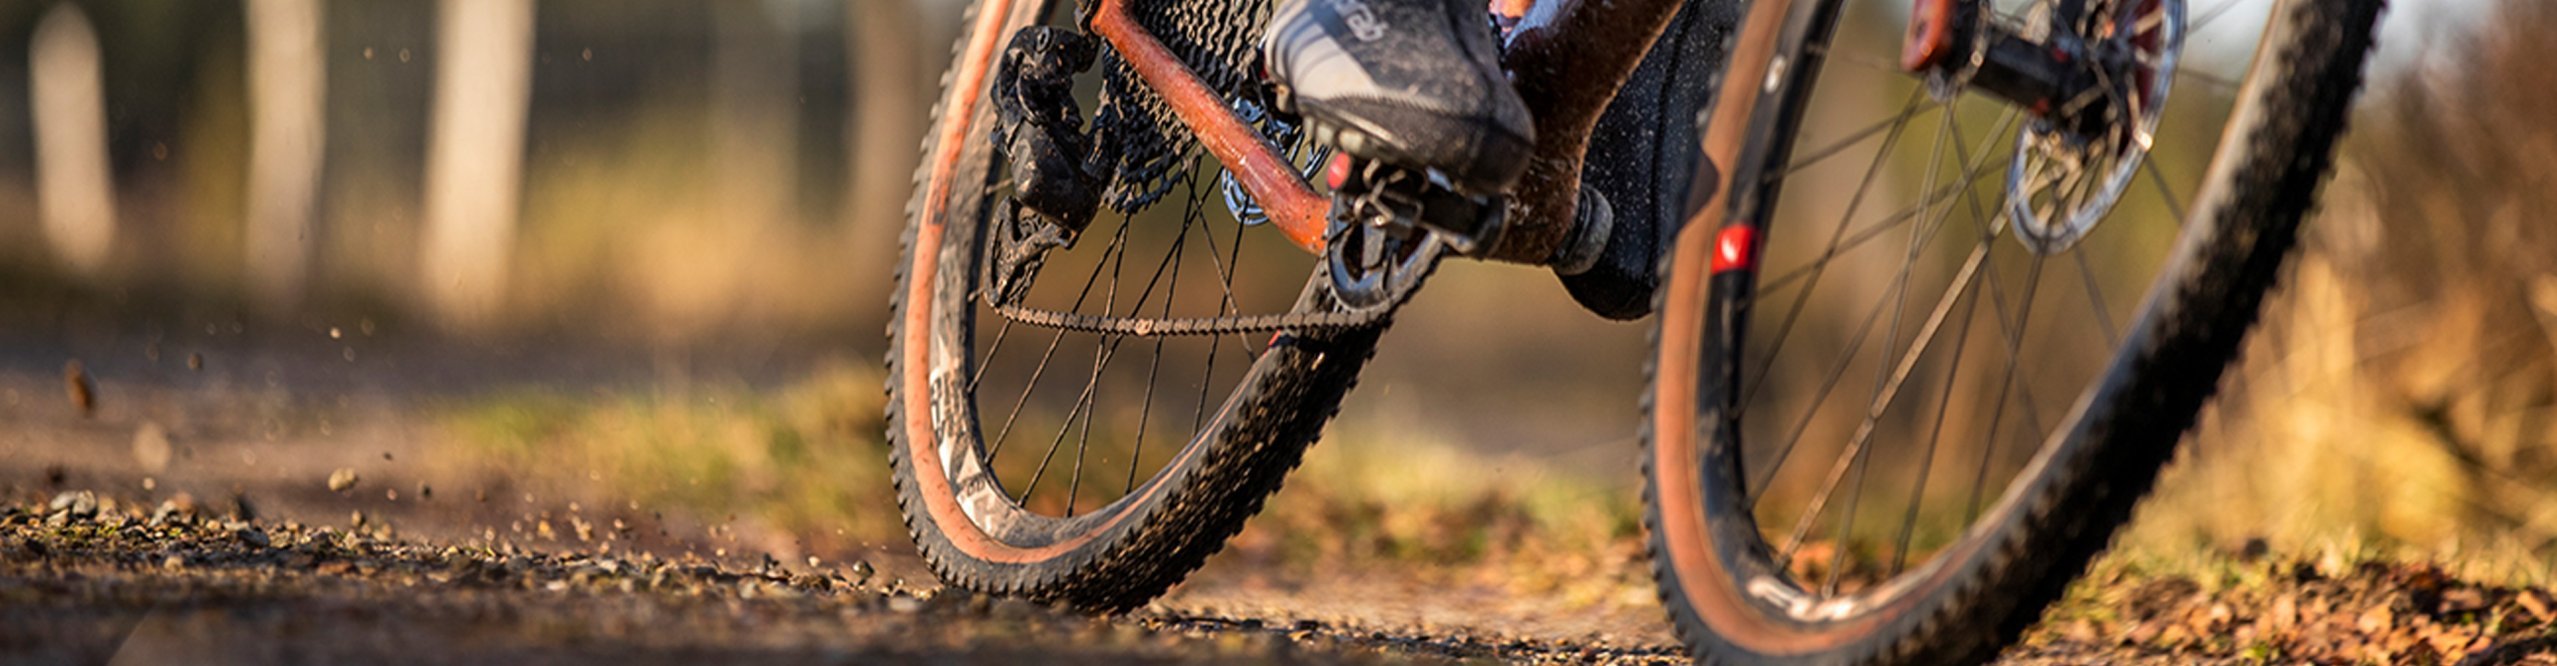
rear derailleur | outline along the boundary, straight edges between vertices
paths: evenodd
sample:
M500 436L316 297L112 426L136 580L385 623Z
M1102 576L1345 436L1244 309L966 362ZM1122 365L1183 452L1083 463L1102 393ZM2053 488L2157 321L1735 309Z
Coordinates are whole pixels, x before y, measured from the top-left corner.
M1098 211L1104 182L1091 137L1082 130L1083 117L1073 97L1073 77L1094 65L1098 45L1085 35L1061 29L1031 28L1018 34L1004 52L1001 73L993 84L992 96L998 120L994 143L1005 158L1013 193L993 217L985 279L980 283L988 303L999 307L1021 301L1051 250L1070 248Z

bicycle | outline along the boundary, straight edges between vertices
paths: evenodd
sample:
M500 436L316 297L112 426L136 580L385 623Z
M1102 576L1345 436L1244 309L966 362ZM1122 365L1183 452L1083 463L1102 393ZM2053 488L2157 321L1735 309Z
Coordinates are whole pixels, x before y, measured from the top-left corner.
M2015 640L2108 543L2206 403L2289 252L2359 85L2382 0L1748 0L1509 1L1503 63L1536 115L1537 158L1522 183L1496 197L1455 194L1423 174L1331 156L1273 104L1253 54L1268 0L977 0L935 115L900 257L888 356L893 476L908 527L933 570L953 586L1116 612L1146 603L1201 564L1257 510L1339 407L1392 315L1448 256L1554 267L1592 312L1619 319L1655 314L1651 384L1642 403L1647 537L1664 607L1696 657L1729 663L1934 663L1984 660ZM1261 267L1312 270L1301 283Z

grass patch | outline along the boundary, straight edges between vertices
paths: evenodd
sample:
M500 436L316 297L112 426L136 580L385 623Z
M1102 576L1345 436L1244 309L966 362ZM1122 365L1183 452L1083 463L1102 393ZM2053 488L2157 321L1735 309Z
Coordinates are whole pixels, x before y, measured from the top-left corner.
M448 411L442 420L456 441L482 457L481 462L520 483L556 483L588 496L608 496L666 509L751 519L819 543L831 538L875 542L905 538L889 481L879 375L874 368L837 363L815 371L803 380L779 390L757 391L741 387L663 392L576 394L537 390L508 391L470 400Z
M1528 456L1483 454L1425 435L1382 424L1337 424L1257 518L1234 541L1231 558L1300 575L1335 569L1377 569L1425 579L1492 584L1577 607L1605 601L1650 602L1651 584L1643 556L1639 479L1631 475L1597 477L1575 474Z
M464 401L446 410L439 420L476 464L523 485L561 488L579 496L634 501L654 509L758 523L810 542L900 544L906 540L889 479L879 372L873 365L832 364L780 389L725 388L593 393L514 389ZM1518 456L1485 456L1418 434L1349 424L1309 452L1305 463L1235 541L1232 557L1300 572L1327 567L1378 567L1498 580L1538 592L1591 600L1649 584L1642 562L1637 479L1578 477Z

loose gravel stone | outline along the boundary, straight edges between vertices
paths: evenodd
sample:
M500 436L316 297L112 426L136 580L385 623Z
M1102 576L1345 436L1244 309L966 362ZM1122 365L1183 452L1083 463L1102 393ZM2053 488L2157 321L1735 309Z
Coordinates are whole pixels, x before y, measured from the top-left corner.
M132 443L132 453L137 464L146 472L155 473L165 471L174 454L174 448L166 429L156 422L145 422L137 430Z
M66 517L69 520L83 520L95 514L98 509L98 500L93 492L85 490L64 492L55 496L47 505L49 513Z
M1271 637L1224 638L1229 626L1191 632L1149 616L1103 617L946 589L847 585L839 574L878 577L870 562L857 559L824 573L736 567L646 552L606 555L592 548L534 552L506 542L448 543L398 539L386 531L193 516L192 498L173 497L155 504L155 529L115 529L142 521L141 503L73 491L39 504L0 500L0 575L29 585L0 583L0 661L95 663L115 654L145 613L158 632L176 631L193 652L178 657L214 663L363 663L425 661L457 663L629 663L634 645L703 662L861 663L845 656L889 654L926 661L1009 663L1222 663L1270 660L1328 663L1375 658L1464 656L1441 648L1357 645L1274 646ZM65 517L84 506L92 517L65 530L38 528L39 516ZM89 658L40 658L67 644ZM263 637L292 639L280 655Z
M356 486L360 481L359 475L350 468L340 468L330 474L327 480L327 488L333 492L344 492Z
M260 515L255 503L245 494L235 494L231 501L231 518L240 521L253 521L258 519Z

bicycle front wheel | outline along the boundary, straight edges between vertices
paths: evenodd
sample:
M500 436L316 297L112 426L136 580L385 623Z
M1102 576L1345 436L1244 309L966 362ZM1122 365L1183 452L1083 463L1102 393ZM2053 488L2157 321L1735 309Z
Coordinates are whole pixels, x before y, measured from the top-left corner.
M1898 0L1795 0L1788 15L1754 9L1743 28L1718 122L1745 121L1748 139L1721 164L1731 180L1678 237L1665 269L1645 431L1649 543L1663 600L1686 643L1711 663L1964 663L1985 660L2018 637L2102 549L2169 458L2251 325L2325 173L2373 38L2380 0L2039 0L1991 3L1984 18L2041 41L2069 35L2103 63L2087 114L2019 106L1950 76L1927 82L1903 74L1900 32L1909 4Z

